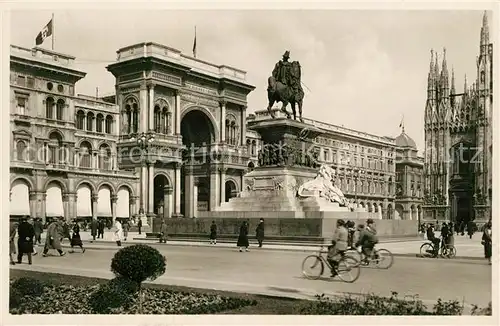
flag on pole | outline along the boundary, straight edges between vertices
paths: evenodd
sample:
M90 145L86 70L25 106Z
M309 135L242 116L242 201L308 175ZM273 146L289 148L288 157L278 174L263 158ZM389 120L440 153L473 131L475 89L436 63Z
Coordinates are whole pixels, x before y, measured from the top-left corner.
M404 116L403 114L399 127L403 129L403 133L404 131Z
M43 28L39 33L36 38L36 45L38 46L42 44L46 38L47 38L52 35L53 31L53 19L51 19L46 26L43 27Z
M193 55L196 59L196 48L197 44L196 31L196 25L195 28L195 33L193 45Z

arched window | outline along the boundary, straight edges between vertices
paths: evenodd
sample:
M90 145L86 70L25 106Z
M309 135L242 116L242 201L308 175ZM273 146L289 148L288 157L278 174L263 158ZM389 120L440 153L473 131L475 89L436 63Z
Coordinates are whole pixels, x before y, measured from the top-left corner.
M131 133L132 117L132 110L130 105L126 105L125 108L125 117L126 121L124 130L125 130L127 134Z
M84 111L80 110L77 113L76 118L77 116L76 127L76 128L80 130L84 130L85 120L85 115Z
M105 125L105 133L107 134L111 134L112 132L113 117L111 115L107 115L109 116L106 116Z
M254 139L252 142L251 149L251 153L252 155L256 155L257 153L257 147L256 142Z
M65 118L63 118L65 105L65 101L61 99L60 98L57 102L56 111L56 118L57 120L61 121Z
M161 111L159 106L157 104L154 108L154 128L155 132L160 133L161 131Z
M64 154L63 149L62 138L60 134L56 132L52 132L49 136L49 163L52 164L59 164L64 162Z
M133 120L132 131L133 133L137 133L138 131L138 112L139 114L138 110L139 110L137 103L135 103L132 105L133 115Z
M163 131L161 131L165 134L169 134L171 126L171 113L168 108L169 107L164 107L162 111L162 127Z
M53 98L52 97L48 97L45 102L46 106L46 118L49 119L53 119L54 117L54 110L55 102Z
M251 149L251 140L249 139L248 138L246 142L247 152L250 154L252 154Z
M87 115L87 131L93 131L94 129L94 120L95 118L93 113L92 112L88 112Z
M104 119L103 115L99 113L96 118L96 131L100 133L104 132L103 131L103 125Z
M135 98L129 97L125 102L125 108L123 120L124 120L124 130L127 134L134 133L138 133L139 117L139 107Z
M26 159L25 155L26 149L26 145L24 141L18 141L16 145L17 155L17 160L20 161L25 161Z
M111 164L111 151L110 147L106 144L104 144L100 146L99 151L99 169L102 170L110 170L112 165Z
M226 143L230 144L231 135L230 134L230 122L231 121L227 120L225 122L225 132L226 140L225 138Z
M91 162L92 148L89 142L85 141L81 143L80 148L79 155L80 153L80 162L79 166L83 168L90 168L92 167Z

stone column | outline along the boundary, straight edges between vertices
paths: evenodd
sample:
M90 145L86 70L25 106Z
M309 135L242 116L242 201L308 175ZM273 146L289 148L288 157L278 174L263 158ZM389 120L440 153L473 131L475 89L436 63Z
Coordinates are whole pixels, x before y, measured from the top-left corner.
M185 210L185 217L191 218L194 217L194 212L193 210L195 197L194 194L194 180L195 178L193 173L192 166L186 166L185 169L185 173L184 194Z
M171 216L171 204L170 206L172 191L173 193L173 188L169 185L168 185L164 187L164 200L163 198L164 203L163 216L165 218L170 218Z
M69 210L70 218L72 218L72 219L77 217L77 204L76 206L77 200L77 194L74 192L70 193L68 193L69 203Z
M30 191L29 196L30 213L30 217L32 218L36 218L38 217L37 212L37 195L35 191Z
M245 146L246 144L246 112L247 106L242 106L241 111L241 137L240 146Z
M147 168L145 163L143 162L141 167L140 170L140 204L139 213L140 215L145 214L146 210L146 207L145 207L147 199L147 192L146 194L147 188L146 189L147 183Z
M137 211L136 207L137 199L138 199L137 196L131 196L129 199L129 217L131 217L137 215Z
M219 206L218 203L220 203L220 187L221 187L220 183L220 179L218 169L215 165L210 168L210 188L209 207L209 211L215 211L218 206Z
M180 163L176 163L174 167L175 181L174 188L175 186L174 196L175 194L174 214L178 218L181 214L181 167Z
M150 213L155 213L154 210L154 162L149 162L148 165L148 197L147 195L148 201L148 207L147 212Z
M139 106L140 110L139 114L139 133L143 132L147 132L148 116L148 93L147 86L144 84L140 86L140 102Z
M198 191L199 181L196 179L194 179L193 186L193 192L192 211L192 217L195 218L198 216Z
M46 197L47 197L46 193L42 192L44 193L39 193L39 200L38 198L40 209L40 218L42 218L42 222L45 223L46 221Z
M113 195L111 196L112 210L112 219L113 223L115 222L117 215L116 217L117 203L118 196L117 195Z
M226 140L225 130L226 110L226 101L220 101L219 104L220 104L221 112L220 120L219 124L220 132L220 142L225 142Z
M226 170L228 169L224 168L221 168L219 169L220 173L220 192L219 205L225 202L226 194L225 195Z
M155 86L154 84L150 84L149 87L149 94L148 98L149 102L149 111L148 109L149 114L148 115L149 119L149 123L148 130L154 130L154 90Z
M181 133L181 119L180 100L180 95L179 90L176 91L175 102L175 133L176 135L180 135Z
M64 217L66 221L69 221L71 217L69 215L69 195L66 193L65 192L62 196L63 204L63 211Z
M97 209L98 195L94 194L92 196L92 217L95 221L97 218Z

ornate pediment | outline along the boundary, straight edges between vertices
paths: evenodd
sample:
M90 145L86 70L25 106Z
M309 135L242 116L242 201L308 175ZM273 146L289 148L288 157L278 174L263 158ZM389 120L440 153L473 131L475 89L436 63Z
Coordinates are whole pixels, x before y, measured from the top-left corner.
M16 130L12 131L13 134L15 139L21 139L19 138L26 139L30 139L32 138L32 134L29 130L23 129L18 129L20 130Z

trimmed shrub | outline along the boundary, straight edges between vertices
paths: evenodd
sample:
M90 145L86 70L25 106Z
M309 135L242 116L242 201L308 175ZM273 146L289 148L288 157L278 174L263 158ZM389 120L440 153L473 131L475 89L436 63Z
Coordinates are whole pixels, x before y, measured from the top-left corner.
M140 285L144 280L153 280L165 273L166 269L166 258L155 248L143 244L139 244L123 248L114 255L111 264L111 269L117 276L121 276L130 280L134 281Z
M28 277L21 277L13 282L11 286L13 289L17 290L20 295L23 296L38 297L42 295L44 291L46 285L42 282L37 279L32 278Z
M107 285L112 288L113 288L117 291L120 291L125 293L131 295L137 292L138 292L140 285L136 282L132 280L126 278L122 276L118 276L113 279L110 280Z
M91 308L94 313L101 314L107 314L112 313L113 309L122 308L128 309L132 300L131 294L121 291L119 287L116 283L112 284L108 283L100 286L98 290L94 292L90 295L89 302Z

